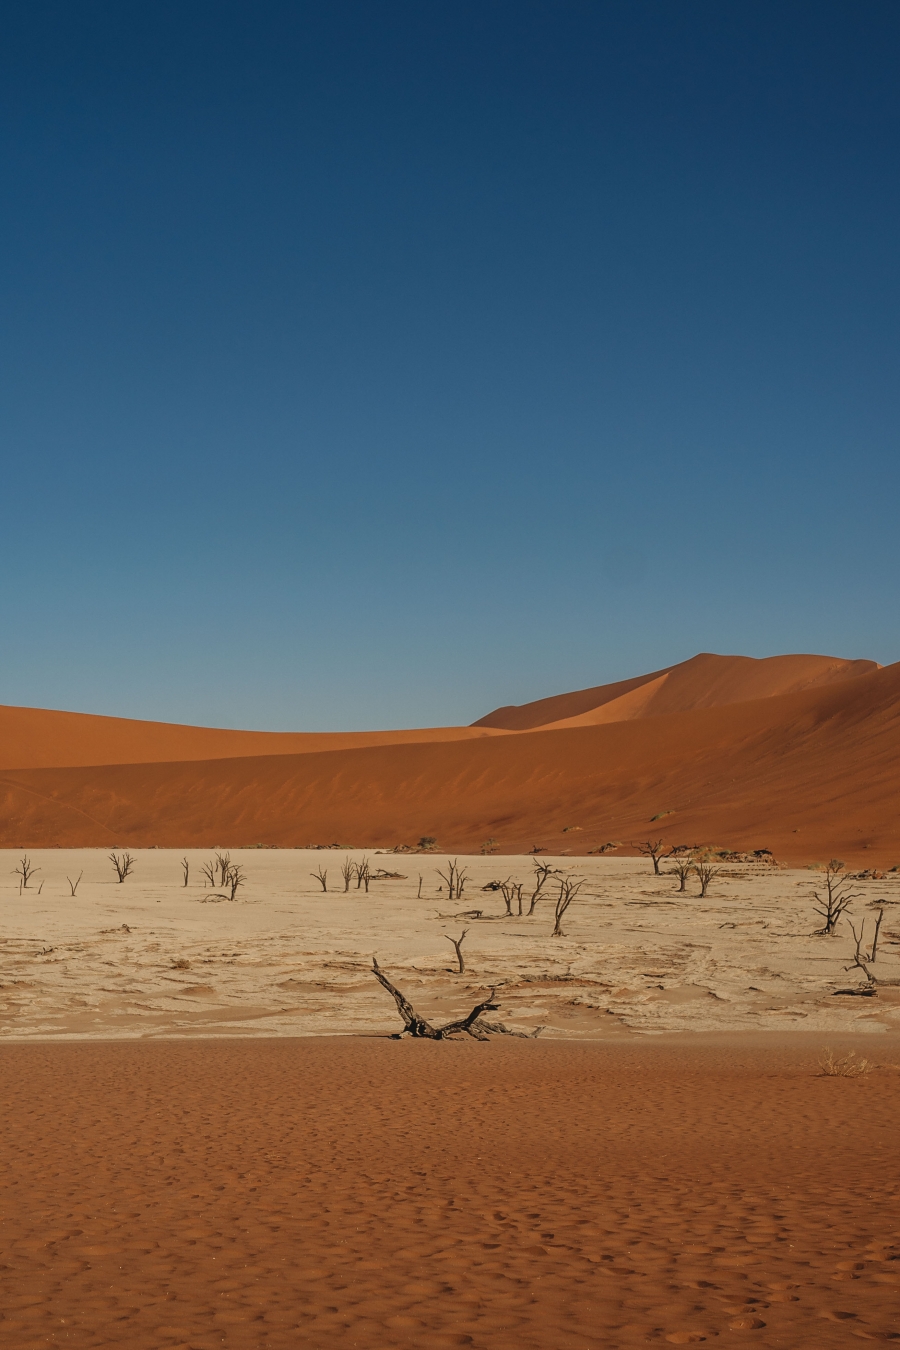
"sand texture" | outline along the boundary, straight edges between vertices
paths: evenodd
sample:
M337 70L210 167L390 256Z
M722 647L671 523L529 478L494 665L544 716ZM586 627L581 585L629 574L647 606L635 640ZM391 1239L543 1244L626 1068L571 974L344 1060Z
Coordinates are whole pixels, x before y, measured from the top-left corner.
M468 875L463 899L450 902L440 873L445 857L369 855L370 866L405 874L343 893L341 862L365 855L326 851L232 850L231 857L245 868L246 883L232 903L202 882L200 870L212 851L189 853L190 884L182 886L181 852L138 851L133 873L120 885L104 852L49 850L29 854L36 871L27 890L16 889L17 854L1 853L3 931L0 937L0 1039L178 1036L282 1036L390 1032L401 1028L392 1000L370 974L373 952L426 1018L443 1021L465 1012L493 986L509 1026L557 1039L607 1038L666 1031L715 1032L787 1028L881 1033L900 1028L900 987L880 987L875 998L835 995L836 990L865 986L861 973L845 971L855 949L846 920L833 938L817 937L812 895L819 875L758 864L726 864L702 901L694 877L683 896L673 875L655 877L647 859L541 859L586 883L563 920L564 937L553 937L554 900L541 899L532 917L507 916L500 892L480 889L492 880L519 879L527 911L534 860L526 857L459 858ZM853 920L865 920L870 941L877 908L886 910L876 968L880 981L900 980L900 875L854 882ZM450 937L465 931L466 973L459 976ZM327 894L311 874L320 867L327 870ZM83 876L73 900L65 878Z
M7 1350L112 1346L149 1350L273 1347L471 1347L475 1350L588 1350L695 1344L829 1350L900 1339L900 1236L896 1123L900 1097L897 1045L868 1079L816 1077L817 1036L607 1043L493 1041L487 1044L335 1039L1 1046L4 1188L0 1229L0 1346Z

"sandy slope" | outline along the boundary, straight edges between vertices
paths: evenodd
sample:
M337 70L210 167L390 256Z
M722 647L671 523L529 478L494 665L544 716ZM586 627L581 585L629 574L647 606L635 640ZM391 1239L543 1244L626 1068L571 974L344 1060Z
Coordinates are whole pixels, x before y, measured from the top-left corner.
M0 1153L5 1181L0 1238L0 1347L132 1347L136 1350L293 1350L296 1346L500 1350L613 1350L698 1343L831 1350L897 1339L900 1292L896 1129L900 1073L886 1066L862 1081L817 1078L818 1037L627 1044L512 1042L440 1044L350 1040L0 1046L3 1080L16 1086L0 1095ZM880 1062L898 1061L896 1042Z
M275 844L298 846L330 842L369 847L414 842L422 835L436 835L442 847L475 850L489 836L506 852L525 852L537 843L553 851L585 852L609 840L626 841L657 833L671 842L712 843L735 848L768 847L786 862L804 862L837 856L863 864L889 866L900 863L900 783L900 665L853 678L756 701L596 726L491 737L466 742L396 745L318 753L170 764L11 771L0 774L0 844L18 846Z
M454 727L391 731L314 733L259 732L196 727L40 709L0 706L0 771L5 769L206 760L239 756L295 754L390 744L462 740L497 734L489 729Z
M477 727L516 730L595 724L731 704L780 695L869 674L880 669L876 662L800 654L760 659L702 653L681 664L626 681L560 695L522 705L499 708L473 724Z
M845 971L854 949L846 920L834 938L817 937L812 893L818 876L759 864L726 866L701 901L694 880L682 895L672 874L655 877L647 859L553 859L551 864L586 880L563 925L565 936L553 938L553 901L545 897L528 918L534 860L523 857L461 859L468 876L464 898L450 902L438 869L446 870L446 858L373 855L370 863L405 875L344 893L340 869L346 854L277 850L232 852L247 874L235 903L219 900L202 881L201 867L210 853L190 853L189 885L182 886L181 852L138 851L135 872L120 886L104 852L49 850L30 854L37 871L28 891L17 891L14 854L0 854L3 930L0 936L0 1039L383 1033L400 1028L393 1002L370 973L373 952L426 1017L441 1022L466 1013L489 988L496 988L504 1020L528 1033L541 1025L552 1039L608 1038L637 1033L815 1029L825 1035L849 1031L900 1032L900 988L885 983L873 999L834 993L864 985L863 976ZM885 909L877 971L880 981L900 980L900 875L858 882L852 917L871 933L876 909ZM480 888L506 876L524 883L525 914L507 916L501 894ZM464 931L467 971L460 977L449 938ZM321 867L327 870L327 893L310 874ZM75 898L65 882L84 873Z

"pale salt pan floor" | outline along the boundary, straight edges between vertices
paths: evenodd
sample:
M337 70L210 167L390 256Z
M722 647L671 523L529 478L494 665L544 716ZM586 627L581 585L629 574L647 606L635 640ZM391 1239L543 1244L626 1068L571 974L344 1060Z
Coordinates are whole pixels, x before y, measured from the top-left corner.
M881 988L874 999L835 995L834 991L863 985L859 972L846 972L854 947L846 921L834 938L816 937L811 894L817 874L755 865L727 865L701 901L695 878L682 896L672 875L654 877L649 859L541 858L587 882L564 919L565 938L553 938L553 898L542 899L533 917L505 917L502 895L480 887L511 876L529 891L534 861L528 857L460 857L468 876L463 900L450 903L438 872L446 856L369 854L370 866L404 873L404 877L343 893L339 851L230 850L248 878L235 902L205 900L199 869L213 851L189 851L190 884L183 887L180 851L139 850L133 874L120 886L102 850L28 850L36 871L28 889L20 891L14 870L22 853L0 850L0 1037L6 1040L385 1033L400 1029L393 1002L371 975L372 954L430 1021L450 1020L493 986L506 1024L527 1031L543 1025L545 1036L594 1039L633 1033L783 1029L883 1032L900 1028L900 988ZM886 907L877 972L882 979L900 979L900 877L856 882L855 921L866 918L869 937L879 903ZM460 977L448 937L465 929L467 971ZM310 876L320 865L328 870L328 893ZM481 920L441 917L472 909L484 911ZM84 876L73 899L65 877Z

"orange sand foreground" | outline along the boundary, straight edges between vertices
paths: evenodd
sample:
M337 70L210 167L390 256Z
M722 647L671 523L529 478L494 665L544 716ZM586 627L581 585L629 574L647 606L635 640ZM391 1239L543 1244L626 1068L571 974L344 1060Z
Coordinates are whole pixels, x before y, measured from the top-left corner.
M882 1066L860 1081L817 1077L818 1036L769 1036L626 1043L422 1043L364 1039L7 1045L0 1048L4 1194L0 1232L0 1347L133 1347L138 1350L274 1347L471 1347L475 1350L567 1350L699 1343L819 1350L900 1339L900 1158L896 1149L900 1048L895 1037L881 1038L875 1053Z

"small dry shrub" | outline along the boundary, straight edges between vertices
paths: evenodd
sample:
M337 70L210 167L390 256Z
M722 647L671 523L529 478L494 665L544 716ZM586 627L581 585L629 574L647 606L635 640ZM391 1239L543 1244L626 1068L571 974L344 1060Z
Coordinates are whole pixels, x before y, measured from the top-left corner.
M185 970L190 969L190 962L184 958L180 958L173 961L172 968L178 970Z
M855 1078L867 1076L875 1067L873 1062L865 1058L857 1059L855 1052L851 1051L842 1057L837 1057L830 1048L826 1048L819 1061L820 1074L824 1076L836 1076L848 1078Z

